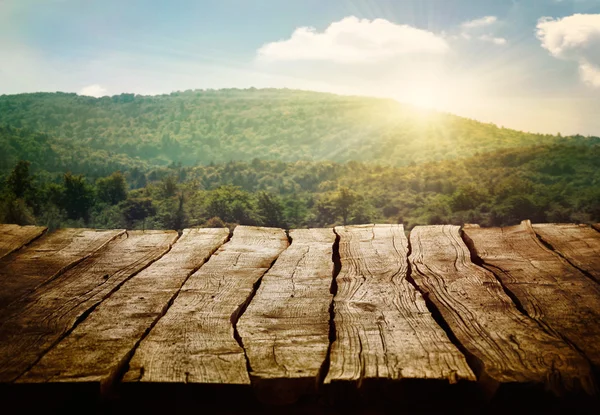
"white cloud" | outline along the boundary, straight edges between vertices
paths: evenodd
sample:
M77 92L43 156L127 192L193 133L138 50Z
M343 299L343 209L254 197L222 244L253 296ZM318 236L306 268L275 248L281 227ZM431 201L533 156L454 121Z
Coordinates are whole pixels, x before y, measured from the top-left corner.
M258 50L259 58L270 60L295 61L300 60L311 60L330 61L340 63L353 63L381 61L402 55L415 54L426 54L439 55L449 51L449 46L444 38L431 32L406 25L398 25L384 19L377 19L373 20L361 19L351 16L330 24L323 32L318 32L315 28L307 27L301 27L295 30L289 39L266 44Z
M467 40L478 40L492 43L496 45L504 45L507 43L507 39L490 34L490 26L491 26L498 22L498 18L495 16L487 16L465 22L460 25L461 30L460 35L453 37L457 39L461 38Z
M106 89L101 86L97 84L93 84L85 87L81 89L78 93L80 95L90 96L98 98L104 96L108 95Z
M600 88L600 68L585 62L580 64L580 75L582 80L586 83L594 87Z
M496 37L489 35L485 34L478 37L479 40L493 43L497 45L505 45L508 41L504 38L500 37Z
M570 60L578 62L581 79L586 83L595 87L600 87L600 14L576 14L560 19L554 19L546 17L539 19L537 27L537 36L541 43L542 47L549 51L551 55L559 59Z
M543 47L556 57L568 59L581 56L582 53L593 52L600 53L600 14L576 14L560 19L554 19L545 17L540 19L537 26L537 35L541 42Z
M497 20L498 20L496 16L486 16L484 17L465 22L461 24L461 27L465 29L469 29L485 27L493 24L497 22Z

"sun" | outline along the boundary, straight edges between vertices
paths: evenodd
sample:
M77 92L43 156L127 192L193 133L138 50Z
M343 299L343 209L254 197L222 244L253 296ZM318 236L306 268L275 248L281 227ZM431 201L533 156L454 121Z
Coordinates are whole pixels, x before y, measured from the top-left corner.
M402 92L395 94L395 99L400 102L405 103L424 109L439 109L442 99L441 95L432 87L413 86L413 87L405 89Z
M468 113L470 109L476 108L481 102L485 102L485 96L481 93L482 87L472 79L467 82L459 78L450 79L438 77L429 77L426 79L420 79L408 81L398 86L393 98L400 102L408 104L424 110L432 110L457 114Z
M426 89L422 89L413 93L409 95L409 102L418 107L426 109L435 109L437 104L439 104L436 93L432 89L428 88Z

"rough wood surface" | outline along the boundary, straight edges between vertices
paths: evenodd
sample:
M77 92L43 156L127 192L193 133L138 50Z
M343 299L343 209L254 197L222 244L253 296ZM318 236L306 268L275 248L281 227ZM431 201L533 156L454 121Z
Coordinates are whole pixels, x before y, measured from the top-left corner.
M13 301L30 292L40 285L50 280L94 253L116 237L125 232L121 230L99 231L88 229L60 229L35 241L30 245L12 255L0 259L0 309L4 308Z
M593 229L588 225L572 224L533 224L534 231L544 242L574 265L587 273L596 281L600 283L600 233Z
M77 324L78 320L95 307L122 283L168 251L170 244L176 240L178 234L173 231L135 231L123 235L103 249L95 253L57 278L43 285L27 296L16 301L7 309L0 327L0 382L12 382L29 369L70 330Z
M549 331L557 333L567 339L586 355L596 367L600 367L600 286L573 267L564 259L544 246L535 234L528 220L519 225L502 228L480 228L466 227L464 230L467 241L476 255L484 261L484 265L498 276L507 290L511 293L528 315L538 321Z
M155 382L239 385L250 384L244 351L234 338L234 326L240 313L251 298L257 283L273 262L289 244L285 232L279 229L238 226L235 230L232 239L218 250L203 267L189 277L171 306L138 347L130 363L130 367L124 378L124 382Z
M598 224L592 224L592 227L598 231L600 232L600 223Z
M22 226L10 224L0 224L0 258L5 256L27 244L41 235L45 232L47 228L35 226Z
M534 321L520 312L492 273L472 263L469 252L460 235L460 227L448 225L416 227L410 233L412 276L419 287L434 304L458 340L475 361L472 365L479 368L478 377L493 391L503 384L538 384L543 389L550 389L559 395L569 390L585 390L591 393L593 389L591 369L585 359L574 349L557 336L549 334Z
M322 368L327 356L329 345L329 310L332 299L331 288L334 265L332 258L335 235L332 229L304 229L289 231L293 243L283 252L263 279L259 289L237 325L249 361L251 381L260 399L270 403L292 403L302 395L316 392L320 379Z
M475 378L462 353L451 343L443 329L438 326L429 311L422 296L407 279L407 265L408 244L402 225L366 225L334 228L340 237L339 245L341 270L337 278L338 290L334 300L336 339L332 345L330 368L325 380L326 384L337 382L351 382L359 385L367 379L431 379L455 382L462 379L471 380Z
M170 302L187 278L202 265L229 236L229 229L186 229L168 253L129 280L117 291L104 301L80 324L65 338L52 349L28 372L21 379L28 382L78 382L97 383L103 386L110 386L123 370L137 344L145 333L165 312Z

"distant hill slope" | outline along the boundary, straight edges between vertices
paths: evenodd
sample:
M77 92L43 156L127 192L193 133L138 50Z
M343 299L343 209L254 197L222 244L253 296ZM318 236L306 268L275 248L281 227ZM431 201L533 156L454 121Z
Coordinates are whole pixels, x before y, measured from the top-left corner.
M0 125L10 126L0 131L0 148L5 154L0 163L10 165L17 158L34 154L23 150L23 145L33 147L56 158L52 167L62 168L84 164L88 167L95 165L102 171L125 167L159 167L175 161L190 165L252 160L256 158L285 161L310 160L329 160L339 162L352 160L397 166L461 157L502 149L568 141L558 136L524 133L445 114L424 112L391 100L288 90L250 90L189 91L157 96L138 96L127 94L99 99L64 93L41 93L0 96ZM29 143L15 145L15 129L23 129L17 134ZM42 150L47 145L53 152Z

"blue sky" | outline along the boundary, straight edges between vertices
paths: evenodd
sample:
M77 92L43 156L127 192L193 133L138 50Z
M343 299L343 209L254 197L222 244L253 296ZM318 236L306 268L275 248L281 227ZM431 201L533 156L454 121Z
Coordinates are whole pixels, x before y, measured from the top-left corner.
M0 0L0 94L41 91L66 91L99 96L128 92L154 94L197 88L254 87L283 87L386 97L523 130L556 133L600 134L600 0L221 0L217 1L199 0Z

